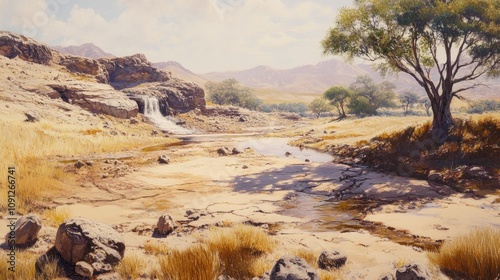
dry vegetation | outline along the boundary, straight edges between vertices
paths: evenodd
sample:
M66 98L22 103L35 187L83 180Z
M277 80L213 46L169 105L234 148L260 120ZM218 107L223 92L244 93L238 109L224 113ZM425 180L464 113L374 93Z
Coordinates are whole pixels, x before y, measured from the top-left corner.
M486 228L476 229L468 234L458 237L448 242L445 242L438 252L428 254L430 261L454 279L494 280L500 278L500 228Z
M0 256L0 279L12 280L23 279L33 279L37 280L52 279L56 279L62 276L63 274L62 270L58 267L56 262L49 262L44 265L41 269L41 273L37 276L35 268L35 263L39 256L35 254L28 251L16 251L16 263L15 272L8 271L9 265L7 262L7 257L5 253Z
M143 258L135 253L128 254L124 257L120 263L114 270L121 275L123 279L137 279L141 277L147 267L147 265Z
M177 280L186 279L190 279L211 280L216 279L222 272L221 262L217 252L210 249L205 245L196 245L182 251L178 250L173 250L167 256L161 257L159 259L161 270L165 279Z
M64 206L53 209L49 209L44 211L42 216L45 223L50 226L57 227L70 217L70 211L67 207Z
M62 189L62 182L68 176L59 165L56 157L83 156L98 153L123 151L128 149L132 149L162 141L166 142L164 138L116 135L97 131L101 129L87 129L82 131L80 127L68 125L59 125L43 119L40 123L26 123L6 118L0 121L2 132L0 136L0 142L5 149L0 149L0 168L2 174L6 174L8 166L15 166L17 171L17 188L16 199L18 211L22 214L36 209L43 198L56 195ZM7 192L3 180L0 184L0 210L4 212Z
M318 259L320 254L309 249L302 249L295 250L294 255L304 259L306 262L317 270L321 280L339 280L343 279L343 274L344 268L332 270L323 270L319 268L318 263Z

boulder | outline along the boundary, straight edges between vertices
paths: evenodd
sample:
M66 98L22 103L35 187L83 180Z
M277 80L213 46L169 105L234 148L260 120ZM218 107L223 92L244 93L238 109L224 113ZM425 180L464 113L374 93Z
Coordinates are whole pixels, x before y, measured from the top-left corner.
M78 169L79 169L86 165L83 161L79 160L74 164L74 167Z
M270 280L319 280L320 278L318 274L313 267L311 267L304 259L297 257L293 257L287 256L279 259L274 266L271 272L270 276Z
M27 214L29 215L22 216L18 218L15 224L14 230L15 234L15 245L20 246L24 246L29 245L35 242L42 227L42 219L38 215L32 214ZM5 243L10 245L9 241L10 237L10 231L5 237Z
M471 166L466 168L464 174L466 178L489 178L489 175L485 168L480 166Z
M29 122L38 122L40 119L40 117L38 113L31 111L27 112L25 112L25 115L27 119L24 121Z
M399 268L396 272L396 280L423 280L430 279L428 273L421 268L418 264L412 263Z
M170 157L169 159L166 155L162 155L158 158L158 162L161 164L169 164L170 162Z
M119 118L130 119L128 118L135 117L138 113L138 107L136 103L125 96L122 92L115 90L109 85L100 84L81 81L74 81L61 84L51 84L49 86L58 92L63 100L71 104L77 105L93 113L110 115Z
M244 153L240 150L236 148L233 148L232 150L232 154L235 155L241 154Z
M320 256L318 260L318 264L319 268L324 269L337 269L345 265L347 259L346 255L340 252L336 251L323 251Z
M11 59L18 57L23 60L39 64L43 64L47 65L51 63L53 59L53 54L50 48L45 45L39 43L34 40L23 35L20 35L4 31L0 31L0 55L4 56Z
M124 238L118 232L108 225L95 221L83 218L72 218L67 220L59 226L56 236L55 247L64 260L74 265L79 262L83 261L91 265L96 274L112 271L112 267L118 264L122 260L125 250Z
M163 235L167 235L173 231L175 227L175 223L173 219L170 214L165 214L159 217L156 228L156 231L157 233Z

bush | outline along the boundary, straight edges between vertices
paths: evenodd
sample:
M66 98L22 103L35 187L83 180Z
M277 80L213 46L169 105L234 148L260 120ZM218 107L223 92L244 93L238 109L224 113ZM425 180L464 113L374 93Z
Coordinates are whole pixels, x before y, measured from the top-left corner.
M429 254L428 256L431 262L441 268L445 273L449 275L454 279L463 279L492 280L497 279L500 275L500 229L489 227L474 230L468 234L456 238L443 244L439 252Z
M475 113L482 114L480 113L495 111L500 111L500 103L499 101L491 100L481 100L483 101L476 102L466 111L471 114Z
M234 79L229 79L219 82L208 82L205 86L208 92L208 101L218 105L230 105L237 106L245 108L252 110L256 110L262 104L262 100L256 97L251 88L245 87L240 86L238 81Z
M260 110L264 112L287 112L294 113L298 114L303 117L305 116L308 109L307 105L303 103L279 103L275 104L264 104L259 107L259 111Z

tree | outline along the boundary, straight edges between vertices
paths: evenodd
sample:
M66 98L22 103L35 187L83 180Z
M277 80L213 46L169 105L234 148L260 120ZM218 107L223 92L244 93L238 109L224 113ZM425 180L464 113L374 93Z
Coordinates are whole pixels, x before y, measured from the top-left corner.
M377 110L382 107L394 107L395 105L394 100L396 96L394 92L395 87L392 83L385 81L376 85L372 78L366 75L362 75L357 77L355 81L350 85L350 89L353 93L350 95L348 107L353 114L360 116L377 115Z
M431 106L432 108L431 101L427 98L425 98L420 100L421 101L421 105L422 105L426 112L427 116L431 116L431 110L430 112Z
M453 97L461 97L457 94L480 85L471 82L484 75L494 76L500 74L500 1L492 0L356 0L354 8L343 9L338 15L336 24L322 42L324 54L343 54L349 59L360 57L378 63L377 67L383 74L387 72L403 72L414 78L425 91L431 103L433 114L432 131L447 135L454 124L450 109Z
M253 92L252 88L244 87L240 86L238 81L234 79L229 79L219 82L207 82L205 86L207 90L208 94L208 100L216 104L221 105L230 105L243 107L251 110L255 110L262 104L262 100L258 99Z
M405 117L408 114L409 110L413 108L414 105L420 102L420 97L415 93L410 91L406 91L401 94L400 93L399 99L403 107Z
M330 104L336 107L338 111L339 117L340 118L345 118L346 116L345 109L344 109L348 101L348 99L351 95L351 91L348 89L341 86L330 87L327 91L325 91L323 95L325 99L329 100Z
M322 113L330 111L330 107L328 103L322 98L318 98L320 97L316 98L309 104L309 108L316 116L318 119L321 114Z

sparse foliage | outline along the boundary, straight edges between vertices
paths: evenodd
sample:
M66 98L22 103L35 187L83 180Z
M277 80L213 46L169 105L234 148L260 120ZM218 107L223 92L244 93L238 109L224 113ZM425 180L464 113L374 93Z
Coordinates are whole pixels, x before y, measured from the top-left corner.
M500 111L500 102L495 100L483 100L476 102L470 106L472 107L470 107L467 111L469 113L479 113L496 111Z
M319 118L321 114L327 112L331 109L329 104L322 98L315 98L308 106L311 112L313 112L316 116L316 118Z
M352 94L350 90L341 86L330 87L327 91L325 91L323 95L325 99L329 100L330 104L336 107L338 111L339 117L346 117L345 108L347 104L349 98Z
M395 105L394 100L396 96L394 92L395 87L392 83L385 81L376 85L371 77L364 75L362 76L358 76L356 80L350 85L350 89L354 92L350 96L348 107L350 111L358 116L362 116L377 115L377 109L384 107L394 107Z
M355 7L343 9L338 16L336 23L322 43L325 54L343 54L349 59L360 57L378 63L378 69L384 73L388 71L406 73L413 77L425 91L430 101L433 114L433 131L448 132L454 125L450 109L452 99L462 92L479 85L475 80L484 75L498 75L500 71L500 2L496 0L461 0L437 1L390 0L356 0Z
M253 92L251 88L246 87L242 87L237 80L233 79L229 79L219 82L207 82L205 86L207 90L208 94L208 99L209 101L218 105L231 105L246 108L251 110L255 110L262 104L262 100L258 99Z
M405 116L408 115L409 112L412 108L413 110L414 105L420 102L420 98L416 93L408 91L404 91L399 97L399 99L402 105L404 112Z
M302 116L304 116L308 109L307 105L303 103L280 103L276 104L265 104L260 106L260 110L264 112L285 112L296 113Z

